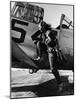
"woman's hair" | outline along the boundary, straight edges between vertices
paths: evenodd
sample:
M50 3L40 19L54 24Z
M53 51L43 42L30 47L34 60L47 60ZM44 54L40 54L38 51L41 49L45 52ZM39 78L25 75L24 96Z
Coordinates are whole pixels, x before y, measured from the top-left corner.
M41 24L41 27L45 30L51 29L51 25L46 23L46 22L43 21Z

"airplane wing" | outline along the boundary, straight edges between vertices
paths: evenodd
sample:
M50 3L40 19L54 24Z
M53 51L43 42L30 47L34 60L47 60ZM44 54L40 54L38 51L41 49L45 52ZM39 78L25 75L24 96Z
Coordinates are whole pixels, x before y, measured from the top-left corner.
M26 64L27 64L36 68L37 68L37 67L33 61L27 56L28 55L24 53L14 41L12 40L11 44L12 42L12 56L13 56L20 61L25 63ZM25 66L26 68L26 65Z

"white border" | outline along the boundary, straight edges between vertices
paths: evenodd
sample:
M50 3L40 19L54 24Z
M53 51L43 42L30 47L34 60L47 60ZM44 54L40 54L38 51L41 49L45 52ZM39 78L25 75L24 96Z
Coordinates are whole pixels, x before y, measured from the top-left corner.
M3 100L9 100L10 86L10 40L9 42L10 38L10 19L9 21L10 17L10 0L1 0L0 3L0 99ZM51 3L64 4L71 4L76 6L75 0L43 0L45 1L37 0L25 0L28 2L38 2L49 3L47 2ZM76 95L72 96L66 96L50 97L34 98L29 98L29 100L37 100L35 99L44 100L51 100L49 99L56 100L64 100L64 99L68 100L66 99L73 100L71 99L75 100ZM20 100L24 100L25 98L23 99L18 99ZM76 38L74 42L76 43ZM22 0L17 0L20 1ZM76 67L76 62L75 65ZM14 100L16 100L15 98ZM76 10L76 7L75 8Z

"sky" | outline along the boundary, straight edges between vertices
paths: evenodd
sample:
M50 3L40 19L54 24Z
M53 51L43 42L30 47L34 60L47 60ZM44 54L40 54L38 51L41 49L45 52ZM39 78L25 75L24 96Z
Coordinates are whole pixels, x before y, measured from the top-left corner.
M72 22L73 20L73 6L67 5L60 5L56 4L58 5L54 4L49 4L51 3L47 4L34 3L30 3L36 5L37 5L44 8L44 21L45 21L50 24L51 24L52 27L57 27L60 23L61 14L65 14Z
M65 14L72 22L73 20L73 6L63 5L49 4L37 4L35 5L39 5L39 6L44 8L44 21L45 21L50 24L53 26L51 27L55 27L59 25L60 23L61 14Z

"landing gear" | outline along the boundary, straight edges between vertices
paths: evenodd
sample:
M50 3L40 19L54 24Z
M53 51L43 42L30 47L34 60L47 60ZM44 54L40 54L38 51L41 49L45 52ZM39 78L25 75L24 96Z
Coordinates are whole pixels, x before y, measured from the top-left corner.
M29 69L29 73L32 74L37 72L39 70L37 69Z

